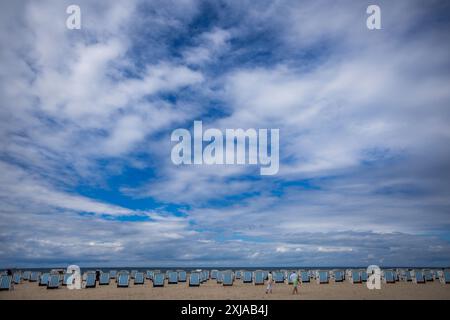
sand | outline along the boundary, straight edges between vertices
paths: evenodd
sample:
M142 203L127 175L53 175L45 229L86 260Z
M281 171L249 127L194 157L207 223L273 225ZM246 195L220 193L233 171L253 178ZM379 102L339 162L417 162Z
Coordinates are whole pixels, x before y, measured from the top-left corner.
M214 300L239 299L259 300L272 299L300 300L319 299L385 299L389 300L402 299L450 299L450 284L444 285L437 281L419 284L400 282L393 284L382 284L381 290L368 290L365 284L352 284L348 282L339 283L319 284L315 283L303 284L299 287L300 294L292 296L292 286L285 284L275 284L272 294L265 294L265 286L241 283L243 282L237 279L233 286L224 286L217 284L213 279L197 287L189 287L187 283L171 284L166 283L164 287L154 288L149 280L143 285L136 285L130 284L130 288L117 288L115 281L111 281L110 285L78 290L69 290L64 287L57 289L48 289L35 283L24 282L18 285L11 291L0 291L0 300L11 299L189 299L210 299Z

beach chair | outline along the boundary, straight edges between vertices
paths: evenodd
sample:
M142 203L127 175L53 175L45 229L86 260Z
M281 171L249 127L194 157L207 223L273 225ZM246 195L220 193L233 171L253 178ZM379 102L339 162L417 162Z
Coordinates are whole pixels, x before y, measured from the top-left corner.
M187 272L183 270L179 270L181 271L178 271L178 282L186 282L187 280Z
M152 280L153 278L153 276L154 272L150 270L147 270L146 273L146 277L148 280Z
M222 280L223 286L232 286L233 284L233 272L231 271L225 271L227 272L223 272L223 282Z
M317 270L316 278L317 284L328 284L329 282L329 275L328 271L322 270L318 271Z
M344 280L344 271L341 271L337 270L339 271L334 271L334 281L337 282L343 282Z
M154 273L153 278L153 287L163 287L165 282L165 275L163 273L159 272L160 273Z
M450 270L447 269L442 271L440 276L439 277L439 281L443 284L449 284L450 282Z
M139 271L137 270L131 270L130 275L132 280L133 279L135 278L135 274Z
M29 280L29 282L36 282L38 281L40 276L40 272L34 271L32 272L31 272Z
M310 276L308 272L309 271L300 271L300 279L302 283L309 283L310 281Z
M139 271L135 273L134 281L134 285L143 285L144 283L145 277L143 272L139 272Z
M264 285L264 280L265 280L264 276L264 272L260 270L258 270L254 272L254 284L257 285Z
M168 275L168 284L177 284L178 282L178 272L174 271L171 271Z
M431 272L431 270L424 269L423 272L424 278L426 282L430 282L434 280L433 276Z
M39 286L47 286L48 284L48 282L50 275L49 273L44 273L40 275L39 280Z
M192 287L196 287L200 286L201 279L201 274L198 272L191 272L189 276L189 286Z
M104 272L106 273L101 273L99 280L99 285L109 285L110 283L110 273L108 272Z
M280 271L276 271L272 273L273 275L273 279L275 283L284 283L285 280L284 273Z
M110 270L109 273L109 278L112 279L116 279L117 275L117 270Z
M240 271L236 271L235 274L235 278L236 280L240 280L242 277L242 271L238 270Z
M12 281L12 277L4 274L0 276L0 290L9 290L11 289Z
M12 280L14 284L20 284L21 282L21 278L22 276L20 272L17 272L13 274L13 278Z
M50 274L48 281L47 288L48 289L57 289L60 287L61 279L61 275L59 274L53 273L55 274Z
M434 280L439 280L439 277L438 270L431 270L432 275Z
M350 283L354 284L358 283L362 283L361 274L362 273L358 270L350 270L348 274L348 278Z
M67 282L69 278L71 275L71 273L65 273L63 276L62 285L65 286L67 285Z
M223 273L222 271L218 271L216 277L216 281L218 284L222 284L223 280Z
M251 271L244 271L243 274L243 278L242 276L243 283L252 283L253 281L253 275Z
M218 270L211 270L211 279L215 279L213 280L217 279Z
M117 281L117 287L119 287L124 288L129 287L130 275L128 272L118 272L116 277Z
M383 273L383 282L386 283L395 283L394 271L392 270L384 270Z
M22 278L22 279L28 281L30 278L31 272L29 271L25 271L24 273L23 271Z
M411 272L408 270L403 270L401 274L403 275L401 277L403 281L408 282L412 281L412 279Z
M425 279L422 271L420 270L414 270L413 283L419 284L420 283L425 283Z
M360 272L361 282L367 282L368 279L368 275L366 270L361 270Z
M86 273L85 288L95 288L96 286L96 273L95 271L91 271Z

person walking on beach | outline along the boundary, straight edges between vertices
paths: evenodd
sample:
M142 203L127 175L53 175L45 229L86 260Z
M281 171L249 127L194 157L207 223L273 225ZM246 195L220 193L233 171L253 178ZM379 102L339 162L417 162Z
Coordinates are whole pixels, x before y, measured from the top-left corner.
M298 287L299 279L298 274L294 271L290 276L290 280L293 284L293 290L292 294L298 294Z
M268 275L268 284L266 290L266 294L271 293L272 293L273 283L273 277L271 272L269 272Z

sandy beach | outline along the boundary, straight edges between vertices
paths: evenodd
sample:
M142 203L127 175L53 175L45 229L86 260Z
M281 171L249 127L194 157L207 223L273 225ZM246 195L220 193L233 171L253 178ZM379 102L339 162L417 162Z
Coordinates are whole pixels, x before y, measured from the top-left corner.
M151 281L146 281L144 285L131 285L127 288L117 288L115 281L111 281L110 285L102 286L98 285L94 288L75 290L69 290L64 287L57 289L49 289L40 286L35 282L31 283L25 282L15 286L14 290L8 291L0 291L0 299L83 299L188 299L210 299L214 300L239 299L259 300L272 299L301 300L322 299L352 300L383 299L391 300L402 299L450 299L450 285L444 285L436 281L423 284L416 284L409 282L398 282L394 284L382 284L381 290L368 290L365 284L352 284L346 281L341 283L318 284L314 282L304 284L300 286L298 295L291 295L292 286L285 284L275 284L273 294L265 294L265 286L241 283L243 282L237 279L232 286L223 286L211 280L198 287L189 287L187 283L167 284L163 287L153 288Z

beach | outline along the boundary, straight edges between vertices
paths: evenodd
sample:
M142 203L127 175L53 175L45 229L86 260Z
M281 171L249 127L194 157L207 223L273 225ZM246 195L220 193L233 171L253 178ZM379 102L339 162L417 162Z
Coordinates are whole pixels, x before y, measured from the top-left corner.
M42 299L46 300L73 299L81 300L100 299L115 300L122 299L126 300L133 299L147 299L202 300L206 299L213 300L238 300L242 299L255 300L277 299L290 300L309 300L313 299L338 300L356 300L383 299L387 300L410 299L429 299L450 300L450 284L444 285L438 281L428 282L424 284L415 284L411 282L397 282L393 284L383 284L380 290L368 290L365 284L352 284L347 281L340 283L319 284L315 282L300 284L298 295L292 295L292 286L285 283L275 283L272 295L265 293L265 286L244 283L240 280L236 280L232 286L223 286L212 279L196 287L189 287L187 283L169 284L165 283L164 287L153 287L151 281L146 280L143 285L135 285L131 282L129 288L117 288L114 280L108 285L78 290L68 290L65 286L58 289L48 289L44 286L40 286L35 282L24 282L15 286L13 291L0 291L0 300Z

